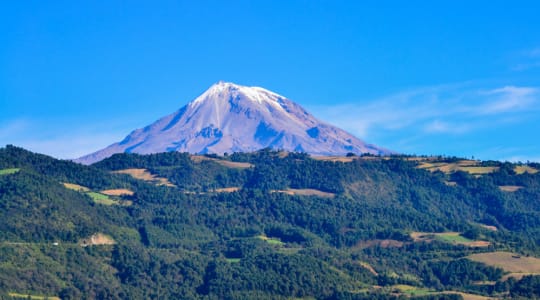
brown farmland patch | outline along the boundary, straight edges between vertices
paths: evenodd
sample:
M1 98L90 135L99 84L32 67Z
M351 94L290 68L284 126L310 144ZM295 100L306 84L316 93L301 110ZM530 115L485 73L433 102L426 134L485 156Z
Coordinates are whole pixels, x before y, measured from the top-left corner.
M222 193L228 193L235 192L241 189L238 187L227 187L225 188L218 188L213 190L213 192Z
M536 169L526 165L522 165L520 166L516 166L514 170L517 174L521 174L526 173L534 174L538 172L539 170Z
M96 245L111 245L115 244L115 242L111 237L101 233L95 233L89 237L82 240L80 243L81 246L84 247Z
M253 164L245 162L236 162L209 157L202 155L194 155L190 156L190 158L193 162L198 163L202 162L203 161L213 161L223 166L230 168L242 169L246 169L254 166Z
M152 182L159 186L162 185L171 187L175 187L175 185L168 181L168 179L161 177L156 177L158 176L152 174L146 169L130 168L132 169L127 169L115 171L112 172L114 173L123 174L127 174L137 179Z
M109 190L104 190L99 193L101 193L110 196L131 196L135 193L134 192L128 189L107 189Z
M312 156L313 159L321 161L341 162L351 162L357 158L353 157L337 156Z
M499 251L497 252L481 253L473 254L466 257L469 259L475 261L484 263L491 266L499 267L508 272L514 273L529 274L540 274L540 259L533 257L529 257L523 256L519 254L509 252Z
M515 192L523 188L523 186L499 186L499 189L502 191L511 192Z
M221 165L229 168L244 169L250 168L254 166L253 164L245 162L235 162L223 160L215 160L216 162L217 163Z

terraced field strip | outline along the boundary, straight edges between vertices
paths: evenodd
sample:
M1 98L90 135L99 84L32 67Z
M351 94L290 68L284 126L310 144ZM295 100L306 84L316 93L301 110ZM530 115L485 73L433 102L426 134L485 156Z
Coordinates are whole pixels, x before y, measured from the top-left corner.
M278 238L272 238L268 237L265 235L260 235L256 237L258 238L268 243L268 244L282 246L286 244L283 242Z
M499 298L495 298L478 295L461 292L455 291L445 291L439 294L458 294L462 296L464 300L494 300Z
M95 203L106 205L112 205L119 204L119 202L110 198L109 196L100 193L94 192L87 192L87 195L89 195Z
M311 196L316 196L320 197L331 198L335 197L335 194L314 189L294 189L288 188L290 189L282 190L274 190L273 192L285 193L286 194L290 195Z
M434 240L438 240L444 242L454 244L458 244L471 247L488 247L491 243L487 241L479 241L471 240L462 236L460 232L444 232L440 233L418 232L412 232L410 235L414 242L419 242L424 241L429 242Z
M471 160L461 160L459 161L450 163L444 162L422 162L416 167L418 168L425 169L432 172L436 171L440 171L447 174L458 171L462 171L467 172L473 175L482 175L491 173L497 171L500 167L486 167L478 166L479 162Z
M540 275L540 259L533 257L528 257L518 254L509 252L499 251L497 252L481 253L473 254L466 257L469 259L475 261L484 263L488 265L501 268L510 273L503 278L514 277L522 277L526 275Z
M1 169L0 171L0 175L7 175L14 174L20 171L20 168L9 168L5 169Z
M491 300L497 298L494 298L478 295L466 293L458 291L446 291L440 292L425 288L421 287L417 287L403 284L393 285L392 288L395 292L397 290L399 294L405 295L410 297L411 296L426 296L430 295L451 294L457 294L462 296L464 300Z
M514 170L517 174L521 174L526 173L534 174L540 171L536 169L526 165L521 165L523 166L516 166Z
M64 187L67 187L65 188L81 192L88 192L91 190L87 187L72 183L63 183Z
M227 187L225 188L219 188L212 190L212 192L223 193L229 193L238 191L241 189L238 187Z
M523 186L499 186L499 189L502 191L511 192L515 192L523 188Z
M43 296L28 294L22 294L13 292L9 292L8 294L10 297L17 298L27 299L38 300L42 300L46 299L51 300L61 300L61 298L54 296Z
M221 165L229 168L244 169L250 168L254 166L253 164L245 162L234 162L232 161L219 159L211 157L207 157L202 155L193 155L189 158L194 162L199 163L203 161L213 161Z
M132 168L130 169L126 169L114 171L111 173L123 174L127 174L137 179L141 180L155 183L159 186L162 185L170 187L176 187L175 185L170 182L167 178L159 177L150 173L147 169L136 168Z
M99 193L110 196L130 196L134 195L134 192L128 189L107 189L109 190L104 190Z
M323 161L338 162L345 162L343 163L351 162L356 159L355 157L337 156L311 156L312 159Z

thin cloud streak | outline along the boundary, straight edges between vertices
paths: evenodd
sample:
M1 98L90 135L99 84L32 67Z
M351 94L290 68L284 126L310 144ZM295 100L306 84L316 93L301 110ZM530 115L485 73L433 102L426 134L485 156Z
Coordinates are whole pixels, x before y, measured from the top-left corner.
M469 84L421 88L396 94L362 103L310 108L321 119L344 129L371 143L377 144L399 152L445 154L463 152L471 156L484 150L476 147L509 143L520 143L515 141L509 142L508 139L520 134L523 128L538 123L538 115L540 115L540 89L535 87L509 86L501 86L487 89ZM520 155L520 149L506 154L494 152L483 157L500 158ZM484 143L476 143L480 139L484 139ZM531 151L523 149L526 153Z
M466 133L482 127L486 124L491 126L503 120L502 115L510 115L526 111L540 111L539 94L538 88L509 86L485 90L455 90L445 87L419 89L413 92L406 92L371 101L366 104L349 104L326 107L313 107L313 111L324 120L343 127L364 138L369 138L374 130L399 130L409 127L417 127L424 128L426 132Z

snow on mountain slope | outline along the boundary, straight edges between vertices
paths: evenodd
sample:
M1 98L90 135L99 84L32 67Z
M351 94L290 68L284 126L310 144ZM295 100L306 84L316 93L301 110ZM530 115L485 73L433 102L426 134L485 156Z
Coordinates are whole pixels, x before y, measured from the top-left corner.
M194 100L173 114L163 117L152 124L132 132L123 140L104 149L75 160L81 163L90 164L108 157L116 153L129 152L144 154L172 151L195 153L216 153L249 152L269 147L275 149L304 152L317 155L343 155L350 152L354 153L389 154L388 150L371 145L336 127L318 120L297 104L280 95L259 87L248 87L225 82L218 82Z

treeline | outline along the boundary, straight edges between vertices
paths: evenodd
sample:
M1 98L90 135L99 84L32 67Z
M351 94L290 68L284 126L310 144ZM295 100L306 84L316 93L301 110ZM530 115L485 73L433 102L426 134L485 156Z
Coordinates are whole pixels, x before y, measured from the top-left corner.
M503 271L463 258L474 252L502 249L540 255L539 244L540 179L538 174L515 174L512 164L501 164L498 171L478 178L463 172L448 174L417 169L415 163L401 158L381 159L356 159L347 163L315 160L302 153L283 153L267 150L251 153L234 153L223 157L209 156L201 160L194 160L187 154L174 152L154 155L118 154L89 167L32 153L21 148L10 146L0 150L0 168L20 168L19 172L0 176L0 291L22 292L59 296L64 299L286 299L292 297L313 297L319 299L395 299L402 296L374 291L373 286L391 287L399 283L436 290L459 290L494 295L507 292L518 297L535 297L538 285L538 277L501 281ZM483 250L438 241L414 243L410 235L412 231L427 232L458 231L471 238L489 240L493 245ZM135 194L128 197L130 206L95 204L87 194L64 188L63 182L76 183L94 190L128 188ZM176 187L159 186L110 171L129 168L143 168L174 183ZM115 245L80 247L80 240L98 232L112 236ZM320 190L335 195L331 197L291 195L279 192L287 188ZM233 168L218 160L251 163L250 168ZM500 191L501 184L523 187L514 193ZM492 288L475 286L476 281L497 281ZM213 191L222 187L239 187L235 192L220 193ZM458 295L438 295L436 299L459 299ZM478 223L497 226L499 231L489 231ZM391 241L391 246L382 246L378 241Z

